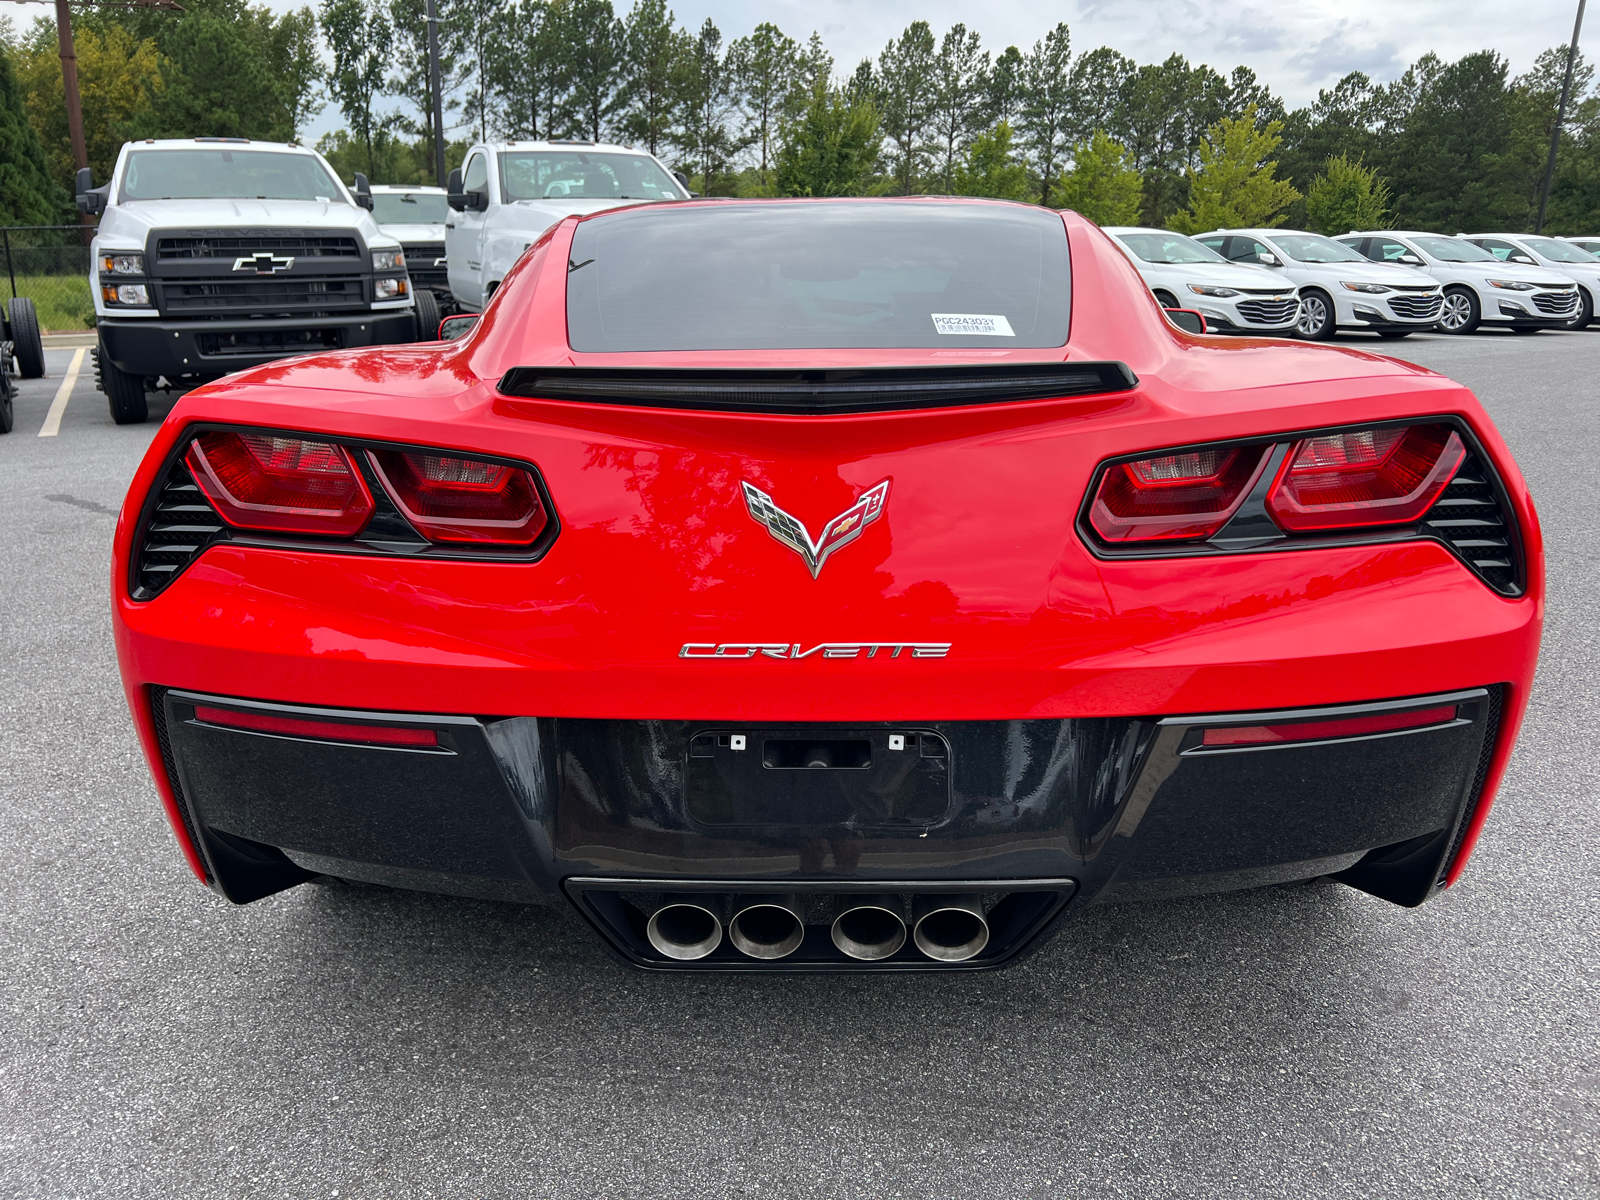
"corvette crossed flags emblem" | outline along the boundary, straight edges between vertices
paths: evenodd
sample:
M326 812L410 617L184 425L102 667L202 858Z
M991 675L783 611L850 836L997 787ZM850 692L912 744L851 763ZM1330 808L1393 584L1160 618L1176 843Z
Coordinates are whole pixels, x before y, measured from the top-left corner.
M866 526L882 516L891 482L885 479L861 495L849 508L826 523L817 539L813 542L805 525L797 518L778 507L772 497L747 482L742 482L742 490L751 516L768 530L773 538L796 552L804 560L813 578L817 577L823 564L833 552L859 537Z

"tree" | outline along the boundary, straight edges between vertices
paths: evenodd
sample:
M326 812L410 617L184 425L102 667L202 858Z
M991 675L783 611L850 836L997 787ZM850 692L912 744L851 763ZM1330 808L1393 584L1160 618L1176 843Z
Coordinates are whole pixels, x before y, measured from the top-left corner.
M984 116L989 55L980 51L980 35L959 23L946 32L934 64L934 91L932 107L932 131L936 140L942 191L950 193L961 152Z
M871 101L858 98L820 78L814 83L809 104L795 120L783 123L777 161L776 180L780 194L799 196L847 196L877 194L884 189L878 177L878 159L883 139L879 129L879 117Z
M898 194L911 194L920 190L928 159L927 135L936 99L936 41L927 22L918 20L908 27L897 40L889 43L879 58L876 79L883 131L890 145L889 164Z
M231 2L196 3L180 18L163 27L157 42L159 77L150 81L151 106L132 121L132 137L232 136L271 141L293 141L296 136L292 101L285 98L290 82L280 76L284 64L275 61L269 38L276 19L268 10Z
M1312 182L1306 196L1306 209L1311 229L1332 236L1354 230L1371 230L1385 228L1391 191L1374 169L1366 167L1359 159L1352 160L1341 154L1327 159L1324 173Z
M255 10L259 17L266 17L262 32L273 74L279 85L278 89L287 124L296 140L309 120L325 107L318 97L326 74L320 59L316 18L311 8L303 7L284 14L274 22L262 9Z
M1002 122L1013 125L1019 113L1022 97L1023 55L1015 45L1007 47L994 61L985 81L987 119L997 125Z
M462 114L468 124L477 124L479 140L487 140L491 116L497 116L501 106L497 88L515 54L506 35L508 0L450 0L447 16L441 20L441 41L455 59L464 65L462 82L472 81L461 104Z
M392 72L385 83L389 93L406 99L421 115L420 121L402 117L398 123L411 135L424 137L431 143L433 132L433 109L429 76L428 36L425 0L389 0L388 11L393 34L392 47ZM441 116L446 106L444 96L459 85L455 57L448 52L446 39L440 36ZM531 7L540 7L540 0L533 0Z
M356 141L365 149L367 174L377 176L376 135L385 130L386 122L373 108L385 89L385 70L389 62L393 34L386 12L364 0L322 0L321 18L332 51L333 63L328 86Z
M610 0L559 0L552 8L554 45L561 47L564 64L565 102L561 113L570 128L591 140L601 141L605 124L621 104L617 89L622 75L623 25L615 16Z
M738 80L722 49L722 36L713 21L708 17L689 50L682 113L682 131L675 138L688 157L685 164L702 177L701 190L707 194L724 194L734 186L726 177L730 163L745 144L728 128L738 106Z
M1051 201L1051 188L1072 131L1074 111L1074 90L1071 85L1071 54L1070 33L1065 23L1059 23L1025 57L1019 127L1033 156L1035 167L1042 181L1040 203L1048 205Z
M1015 161L1012 151L1012 131L1008 123L1001 121L990 131L974 135L962 161L953 173L951 194L1023 201L1030 199L1033 192L1033 184L1025 164Z
M1072 139L1074 143L1088 141L1095 131L1104 131L1114 138L1126 141L1129 135L1127 103L1132 81L1139 69L1133 60L1108 47L1102 47L1078 57L1072 66L1070 76L1073 116Z
M0 43L0 224L56 224L64 221L69 213L66 195L48 173L45 153L27 117L21 92L13 69L11 51Z
M561 100L563 67L556 19L547 0L523 0L519 5L506 7L499 18L496 53L488 65L486 83L499 98L495 126L500 135L512 140L551 137Z
M735 76L747 125L747 140L759 153L758 173L762 191L772 187L771 165L777 148L780 119L795 107L794 97L801 70L801 50L798 44L770 23L760 23L749 37L738 39L729 46L728 58Z
M1128 225L1137 223L1142 205L1143 180L1127 148L1114 140L1104 130L1096 130L1087 142L1080 142L1074 148L1074 166L1060 177L1057 186L1057 205L1077 212L1100 225Z
M1269 158L1279 145L1282 121L1271 121L1259 128L1256 109L1251 104L1239 118L1224 118L1201 140L1198 152L1199 166L1189 170L1190 210L1173 214L1167 226L1181 233L1193 234L1226 227L1273 227L1284 221L1283 209L1301 195L1291 184L1274 178L1277 162Z
M643 144L652 155L661 152L670 136L685 80L687 58L691 52L691 38L677 27L673 15L663 0L639 0L623 22L621 30L624 70L619 106L623 112L617 128L633 142Z

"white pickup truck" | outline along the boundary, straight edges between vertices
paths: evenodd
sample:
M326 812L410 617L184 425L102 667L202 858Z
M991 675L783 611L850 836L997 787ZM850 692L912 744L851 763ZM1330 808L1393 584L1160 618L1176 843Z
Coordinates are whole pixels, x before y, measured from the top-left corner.
M454 211L444 227L449 286L456 303L469 310L481 310L517 259L549 228L567 216L640 203L688 199L687 180L649 154L621 146L575 141L476 144L470 148L461 168L450 174L448 203Z
M161 381L183 387L291 355L433 338L437 330L419 330L400 242L383 234L365 207L371 200L350 194L319 154L296 145L201 137L124 144L109 182L96 189L87 167L78 173L78 207L101 218L93 240L90 279L98 337L95 373L117 424L138 423L147 418L146 390Z

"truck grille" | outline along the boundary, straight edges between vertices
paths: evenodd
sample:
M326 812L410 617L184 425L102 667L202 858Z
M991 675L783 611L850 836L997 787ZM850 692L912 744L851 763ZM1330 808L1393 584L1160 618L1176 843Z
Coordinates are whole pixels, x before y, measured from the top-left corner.
M1578 297L1575 291L1570 292L1546 292L1537 294L1531 298L1535 306L1543 313L1556 316L1571 316L1576 312L1578 305Z
M443 243L403 245L408 274L411 280L419 285L442 289L448 287L448 273L443 261L445 257L445 248Z
M229 259L264 252L298 258L327 258L360 259L361 246L353 236L327 235L271 235L242 233L236 236L218 237L194 236L168 236L157 239L157 258L162 260Z
M1437 316L1442 306L1442 296L1439 292L1429 295L1398 295L1389 299L1389 306L1396 315L1410 319L1424 319Z
M293 276L251 278L219 278L169 279L158 282L158 306L163 313L206 315L225 312L332 311L360 310L366 305L362 276L297 277Z
M1299 307L1299 300L1294 298L1279 300L1257 300L1243 301L1237 305L1237 311L1248 320L1258 323L1275 325L1288 323L1294 319Z

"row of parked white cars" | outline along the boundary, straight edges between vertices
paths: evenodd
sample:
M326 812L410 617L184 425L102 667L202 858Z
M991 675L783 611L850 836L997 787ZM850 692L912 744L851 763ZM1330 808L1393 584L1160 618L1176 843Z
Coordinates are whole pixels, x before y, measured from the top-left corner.
M1491 325L1522 333L1548 329L1582 329L1594 321L1600 289L1600 238L1559 238L1521 234L1461 234L1454 237L1422 232L1354 231L1337 238L1279 229L1224 229L1192 237L1154 228L1108 227L1164 307L1199 311L1211 332L1284 335L1324 341L1340 330L1367 330L1392 339L1427 330L1463 335Z

